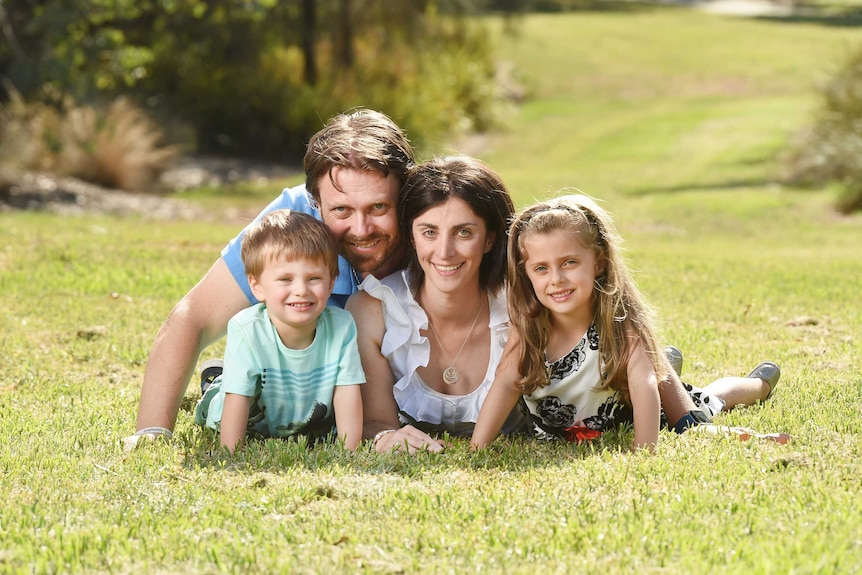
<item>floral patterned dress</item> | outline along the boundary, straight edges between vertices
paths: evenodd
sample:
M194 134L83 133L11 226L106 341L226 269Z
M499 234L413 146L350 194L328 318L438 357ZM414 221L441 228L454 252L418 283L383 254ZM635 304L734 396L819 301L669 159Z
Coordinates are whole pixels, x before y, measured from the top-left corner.
M538 436L544 438L562 437L570 441L581 441L598 437L602 432L633 422L633 412L631 406L623 400L619 390L597 388L600 381L601 361L599 350L599 333L592 325L581 340L563 358L545 364L550 377L550 385L538 388L530 395L525 397L525 402L536 428ZM685 384L686 389L698 407L711 419L723 409L724 403L720 398L705 394L698 388Z

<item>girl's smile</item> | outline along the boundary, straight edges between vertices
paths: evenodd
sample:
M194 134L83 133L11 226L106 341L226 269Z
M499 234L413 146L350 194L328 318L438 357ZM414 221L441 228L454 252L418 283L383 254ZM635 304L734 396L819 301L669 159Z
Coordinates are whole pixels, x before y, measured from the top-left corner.
M585 248L570 232L558 229L549 232L523 236L522 240L526 272L538 301L550 311L552 322L564 320L568 322L576 321L580 325L589 325L592 320L592 294L598 269L596 256L593 250Z

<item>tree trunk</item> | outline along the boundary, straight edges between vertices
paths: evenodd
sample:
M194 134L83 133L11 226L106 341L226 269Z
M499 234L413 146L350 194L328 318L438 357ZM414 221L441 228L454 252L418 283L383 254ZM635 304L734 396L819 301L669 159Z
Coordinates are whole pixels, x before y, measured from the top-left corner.
M317 82L316 34L316 4L315 0L302 0L302 48L304 56L304 80L307 85L314 86Z
M353 46L353 26L352 19L351 0L340 0L339 3L337 48L338 60L339 64L342 69L352 69L355 61Z

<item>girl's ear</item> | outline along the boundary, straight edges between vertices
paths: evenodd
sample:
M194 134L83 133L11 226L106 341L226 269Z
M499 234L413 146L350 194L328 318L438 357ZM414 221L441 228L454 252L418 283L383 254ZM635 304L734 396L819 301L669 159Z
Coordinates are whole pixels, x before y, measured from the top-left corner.
M596 263L595 276L598 278L604 276L607 270L607 261L604 255L600 253L596 259Z

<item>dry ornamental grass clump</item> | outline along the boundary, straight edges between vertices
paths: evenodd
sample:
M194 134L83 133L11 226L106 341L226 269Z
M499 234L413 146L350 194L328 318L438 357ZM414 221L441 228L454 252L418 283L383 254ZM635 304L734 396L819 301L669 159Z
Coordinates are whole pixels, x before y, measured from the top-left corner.
M75 105L68 101L58 108L42 103L26 103L17 94L0 113L0 155L3 159L0 170L9 173L32 171L41 171L70 176L108 187L132 191L151 191L159 176L179 154L179 147L162 145L163 134L160 128L139 108L125 98L118 98L105 108Z

